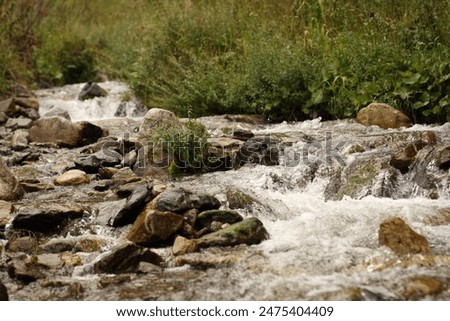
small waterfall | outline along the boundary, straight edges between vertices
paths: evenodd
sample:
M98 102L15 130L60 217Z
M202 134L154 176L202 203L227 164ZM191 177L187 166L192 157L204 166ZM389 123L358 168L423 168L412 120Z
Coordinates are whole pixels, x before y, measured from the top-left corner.
M78 96L83 88L84 84L75 84L62 87L47 89L43 89L35 91L40 103L40 114L43 115L51 110L55 108L69 112L72 121L111 119L121 117L140 117L144 116L147 110L142 104L134 95L130 88L126 84L115 81L99 82L101 88L105 89L107 93L107 97L97 97L83 101L78 100Z

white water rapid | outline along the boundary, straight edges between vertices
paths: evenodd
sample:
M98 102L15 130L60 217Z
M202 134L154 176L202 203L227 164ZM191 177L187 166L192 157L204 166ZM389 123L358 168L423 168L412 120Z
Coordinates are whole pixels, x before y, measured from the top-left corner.
M214 194L227 208L230 192L239 193L250 200L247 205L237 209L244 216L256 216L262 221L270 234L270 239L256 246L227 249L208 249L198 255L198 259L206 262L203 268L195 268L188 265L169 269L163 274L138 276L126 282L127 298L153 299L149 292L156 291L155 298L171 300L296 300L405 299L417 277L437 280L443 284L443 290L433 295L432 299L450 300L450 292L446 288L450 278L450 174L448 168L437 168L435 161L429 159L432 148L418 156L410 171L403 173L388 165L391 155L407 144L433 135L442 144L450 144L450 124L435 126L416 125L407 129L384 130L377 127L366 127L349 120L325 122L318 119L303 122L272 125L256 125L235 121L224 121L224 117L206 117L199 120L215 135L225 132L228 127L249 129L256 135L269 135L275 140L280 151L280 164L275 166L247 165L235 170L208 173L175 180L171 184ZM126 86L115 81L99 84L109 92L108 97L82 101L76 98L82 87L77 85L37 92L41 105L41 115L53 107L59 107L69 112L73 121L84 120L93 121L114 118L119 105L125 101L128 116L132 115L135 105ZM379 244L378 237L379 226L386 218L400 216L412 229L426 237L434 256L414 255L401 259L388 248ZM90 299L119 298L111 291L105 293L100 291L86 298ZM429 299L428 294L412 298Z

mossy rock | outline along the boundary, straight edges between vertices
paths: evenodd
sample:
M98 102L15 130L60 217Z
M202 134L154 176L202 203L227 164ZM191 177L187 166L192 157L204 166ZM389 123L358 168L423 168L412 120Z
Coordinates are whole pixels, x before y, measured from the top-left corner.
M254 199L249 195L238 189L232 189L230 188L226 190L226 195L228 203L228 205L230 209L250 209L254 203Z
M249 245L258 244L267 239L268 239L269 235L262 222L256 218L249 218L229 226L221 230L206 235L197 240L197 243L200 248L215 246L232 246L240 244L245 244Z
M225 210L209 210L200 213L197 218L196 223L199 227L205 227L209 226L212 222L216 222L232 224L242 221L243 219L241 215L235 211Z

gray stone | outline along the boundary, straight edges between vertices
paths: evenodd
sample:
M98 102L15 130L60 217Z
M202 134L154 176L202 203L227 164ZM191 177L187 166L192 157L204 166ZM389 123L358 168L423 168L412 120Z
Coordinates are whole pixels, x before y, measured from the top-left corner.
M87 173L97 173L101 167L113 167L120 164L122 160L122 156L118 152L110 150L105 151L101 150L93 154L85 155L80 155L74 162L77 168L84 170Z
M24 130L17 130L13 132L11 139L11 143L14 148L15 146L15 150L18 150L17 147L21 147L22 148L18 148L23 150L24 148L28 147L29 136L28 131Z
M24 191L15 177L11 172L1 157L0 158L0 200L9 201L15 201L20 199L24 195Z
M107 91L102 88L96 83L88 82L83 87L78 97L79 100L84 100L91 99L97 97L104 97L108 95Z
M195 194L190 191L180 188L176 188L167 190L161 193L156 203L156 209L160 211L168 211L177 213L181 213L187 210L195 208L201 211L209 210L214 209L218 209L221 205L219 200L213 196L208 194Z
M124 226L125 225L134 223L137 217L146 204L152 199L152 186L146 183L144 183L137 187L131 194L127 199L126 202L122 208L120 208L116 215L112 216L110 220L109 224L114 227Z
M151 142L152 142L152 138L156 134L158 130L168 130L172 128L182 128L183 126L179 119L175 115L175 114L167 110L156 108L151 108L146 114L139 129L138 137L138 141L144 146Z
M42 115L43 118L56 117L61 117L70 121L71 121L71 118L69 113L65 110L57 107L54 107L49 110L49 111Z

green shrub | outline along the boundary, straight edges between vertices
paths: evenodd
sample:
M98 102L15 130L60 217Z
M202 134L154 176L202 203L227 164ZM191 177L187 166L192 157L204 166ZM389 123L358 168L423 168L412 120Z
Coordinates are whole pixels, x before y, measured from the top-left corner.
M183 173L192 173L201 171L205 171L208 167L208 151L209 147L208 140L209 136L203 126L193 120L189 120L182 128L175 127L169 128L158 128L155 135L152 140L156 148L161 148L168 158L170 162L168 169L169 173L173 176L177 176Z

